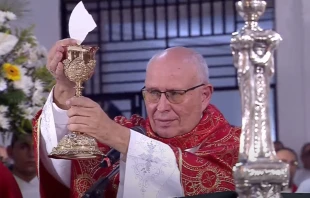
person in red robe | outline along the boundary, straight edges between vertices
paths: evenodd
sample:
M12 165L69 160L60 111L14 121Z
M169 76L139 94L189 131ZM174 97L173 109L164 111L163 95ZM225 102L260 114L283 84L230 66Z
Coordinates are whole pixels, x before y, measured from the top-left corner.
M99 168L100 159L61 161L47 159L48 147L65 135L64 130L81 132L96 138L102 152L107 153L112 147L122 154L120 163L120 173L111 178L105 193L106 197L167 197L188 196L216 192L231 191L235 189L232 173L232 169L238 159L240 128L231 126L217 108L209 103L213 90L208 78L208 68L202 56L192 50L182 47L170 48L154 56L148 64L147 68L145 86L142 90L148 115L147 120L135 114L129 119L122 117L116 117L114 121L109 118L97 103L85 97L74 98L73 83L69 82L63 74L63 66L61 62L65 50L64 46L76 44L76 40L66 39L56 43L49 53L47 68L55 77L57 82L42 111L38 112L33 121L34 131L34 144L36 152L37 165L41 186L41 198L58 197L81 197L99 178L107 176L116 165L105 168ZM129 128L140 125L146 129L146 136L137 133Z
M15 179L9 169L6 167L0 162L0 197L3 198L22 198L22 195L18 185Z

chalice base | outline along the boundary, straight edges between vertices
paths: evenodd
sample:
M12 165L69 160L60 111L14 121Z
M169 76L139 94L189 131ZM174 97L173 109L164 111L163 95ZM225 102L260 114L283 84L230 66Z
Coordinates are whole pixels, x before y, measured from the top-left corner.
M80 134L72 133L64 136L58 144L56 148L55 146L51 152L48 157L56 159L65 159L69 160L80 159L84 159L99 158L105 156L99 149L96 141L94 138Z

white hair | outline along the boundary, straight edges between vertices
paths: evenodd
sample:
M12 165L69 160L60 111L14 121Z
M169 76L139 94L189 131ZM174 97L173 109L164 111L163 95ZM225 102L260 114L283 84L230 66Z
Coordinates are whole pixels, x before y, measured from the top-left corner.
M192 49L193 54L192 55L188 61L193 63L197 66L197 70L199 78L202 82L203 83L208 83L209 81L209 69L207 63L205 59L202 55L197 52L193 50Z
M202 83L206 83L206 85L209 81L209 69L206 61L204 57L200 54L194 50L193 49L177 46L179 47L173 47L159 52L154 55L149 61L147 65L148 68L149 63L158 57L164 55L169 51L175 49L181 49L187 52L189 52L189 56L185 57L184 57L183 61L187 63L194 63L192 64L196 65L199 79Z

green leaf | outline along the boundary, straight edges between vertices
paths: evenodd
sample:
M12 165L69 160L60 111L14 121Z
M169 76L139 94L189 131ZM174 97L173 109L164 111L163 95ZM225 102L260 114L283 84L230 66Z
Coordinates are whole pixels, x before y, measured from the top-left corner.
M25 56L22 56L18 57L16 60L15 58L14 64L20 65L26 62L28 58Z
M32 124L30 120L26 119L21 119L21 123L20 126L26 134L28 132L31 131L32 131Z
M0 94L0 104L9 105L17 105L23 101L26 97L26 96L22 90L8 90L8 92Z
M40 67L42 68L37 68L34 73L35 77L36 78L40 80L44 83L45 87L44 85L44 91L46 92L50 92L52 88L55 84L55 80L54 78L49 72L46 68L47 67Z
M26 132L31 131L32 131L32 122L30 120L26 119L24 119L22 125L21 125Z
M21 127L17 127L18 132L24 134L28 133L20 126Z

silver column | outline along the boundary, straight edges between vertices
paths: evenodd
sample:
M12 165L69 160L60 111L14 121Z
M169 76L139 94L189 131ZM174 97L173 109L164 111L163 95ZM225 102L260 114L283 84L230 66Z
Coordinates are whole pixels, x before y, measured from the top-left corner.
M243 0L236 3L237 12L245 19L245 24L243 28L237 32L233 33L231 41L231 45L234 62L238 75L239 88L241 93L242 109L242 134L240 140L239 161L234 168L234 177L237 191L240 198L269 197L276 198L281 197L280 193L282 188L288 185L289 175L288 165L277 160L271 136L271 131L269 115L269 103L270 81L275 72L274 59L274 51L282 39L280 35L274 31L270 30L264 30L258 26L259 17L265 12L266 5L266 1L260 0Z

